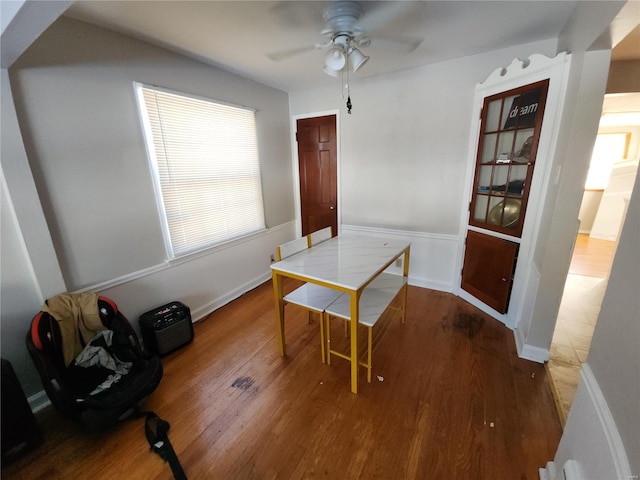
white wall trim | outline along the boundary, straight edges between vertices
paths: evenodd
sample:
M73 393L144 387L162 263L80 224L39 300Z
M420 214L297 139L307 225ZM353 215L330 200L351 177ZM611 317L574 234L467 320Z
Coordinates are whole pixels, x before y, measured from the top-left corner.
M520 321L514 328L514 336L518 354L519 357L540 363L548 361L550 354L549 348L537 347L526 343L526 333L529 329L533 312L534 302L537 297L540 281L540 274L535 264L532 261L527 270L527 276L524 288L528 295L523 300Z
M48 397L45 391L42 390L28 397L28 402L33 413L36 413L52 404Z
M546 468L538 470L541 480L585 480L618 479L623 480L637 478L632 473L628 457L614 419L596 378L587 362L581 367L581 377L560 443L553 462L548 462Z
M549 360L550 354L549 349L534 346L525 343L525 341L522 329L516 329L514 331L514 335L518 356L521 358L539 363L544 363Z
M243 295L245 293L259 286L265 282L271 279L271 272L269 271L247 282L237 288L226 293L197 308L191 310L192 322L200 320L220 308Z
M274 227L240 237L228 242L195 252L173 260L167 260L163 263L159 264L124 275L113 279L76 290L71 293L81 293L89 291L101 291L127 283L194 260L209 255L231 248L259 237L263 237L271 233L290 228L294 221L291 221Z
M609 450L616 472L616 477L622 479L633 479L630 465L623 442L610 409L595 377L588 363L583 363L581 371L581 379L583 382L598 419L604 435L604 439Z
M374 227L351 225L341 225L341 234L353 234L392 238L397 238L410 241L412 245L410 255L409 285L451 293L454 289L455 271L455 261L458 247L460 240L458 235L440 234Z
M353 232L360 232L364 234L373 234L378 233L387 236L392 236L404 238L409 237L421 238L436 239L448 241L458 241L459 239L458 235L440 234L436 234L424 232L411 231L376 227L372 227L352 225L342 225L342 230L346 232L350 231Z
M0 189L5 193L1 200L5 202L11 218L12 223L19 227L16 230L19 238L20 246L28 267L29 267L29 273L34 286L38 294L43 299L44 297L37 279L37 275L27 245L22 229L19 228L20 222L15 210L12 197L11 197L2 166L0 163Z
M539 471L539 479L542 480L555 480L556 478L556 470L555 463L553 462L548 462L545 468L540 468Z
M148 276L166 269L170 267L169 262L160 264L143 269L112 279L97 284L91 285L71 292L77 294L91 291L101 291L107 289Z

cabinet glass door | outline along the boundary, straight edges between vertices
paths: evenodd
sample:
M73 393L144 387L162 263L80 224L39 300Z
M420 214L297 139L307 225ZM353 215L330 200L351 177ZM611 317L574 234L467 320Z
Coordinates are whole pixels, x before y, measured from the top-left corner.
M485 98L482 112L481 129L476 160L476 166L472 198L470 208L470 225L519 237L521 236L530 184L534 168L539 136L549 82L545 80Z

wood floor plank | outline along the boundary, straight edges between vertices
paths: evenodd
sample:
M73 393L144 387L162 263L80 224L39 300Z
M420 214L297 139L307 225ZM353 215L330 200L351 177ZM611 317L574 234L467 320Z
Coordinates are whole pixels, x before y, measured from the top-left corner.
M538 469L553 459L562 432L544 366L517 358L512 331L453 295L409 286L405 324L392 317L373 355L373 382L366 382L366 369L361 368L359 395L350 393L350 363L336 358L330 366L320 362L318 318L309 323L306 311L286 306L287 358L279 357L271 282L267 282L194 325L195 341L163 359L165 377L144 405L171 423L169 436L189 479L475 479L538 479ZM171 478L170 467L148 449L141 420L127 420L106 432L89 434L48 410L38 415L46 440L37 450L2 468L3 479L52 479Z

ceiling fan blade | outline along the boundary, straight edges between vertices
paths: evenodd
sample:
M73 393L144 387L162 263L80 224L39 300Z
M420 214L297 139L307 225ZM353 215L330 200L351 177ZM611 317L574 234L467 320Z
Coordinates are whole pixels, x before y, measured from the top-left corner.
M271 15L281 24L283 28L292 28L307 29L314 32L319 31L322 26L322 15L324 7L321 2L305 2L283 1L278 1L270 10Z
M266 54L267 58L273 61L282 61L301 54L311 51L316 50L317 46L304 46L285 50Z
M410 53L416 50L423 42L423 38L416 37L394 36L380 36L376 35L372 41L377 45L383 43L391 47L397 48L407 53Z
M426 9L425 2L409 1L390 1L388 2L362 2L365 12L358 22L360 27L371 37L377 37L376 31L383 28L388 25L395 22L402 24L404 20L409 20L417 16L425 16Z

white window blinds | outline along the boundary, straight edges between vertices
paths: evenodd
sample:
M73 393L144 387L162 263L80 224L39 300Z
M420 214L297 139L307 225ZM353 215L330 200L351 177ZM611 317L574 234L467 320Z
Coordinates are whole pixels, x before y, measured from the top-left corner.
M261 183L254 114L251 110L169 92L137 84L136 88L146 134L149 156L156 175L156 186L162 203L161 208L164 217L169 256L176 257L239 237L265 228Z

